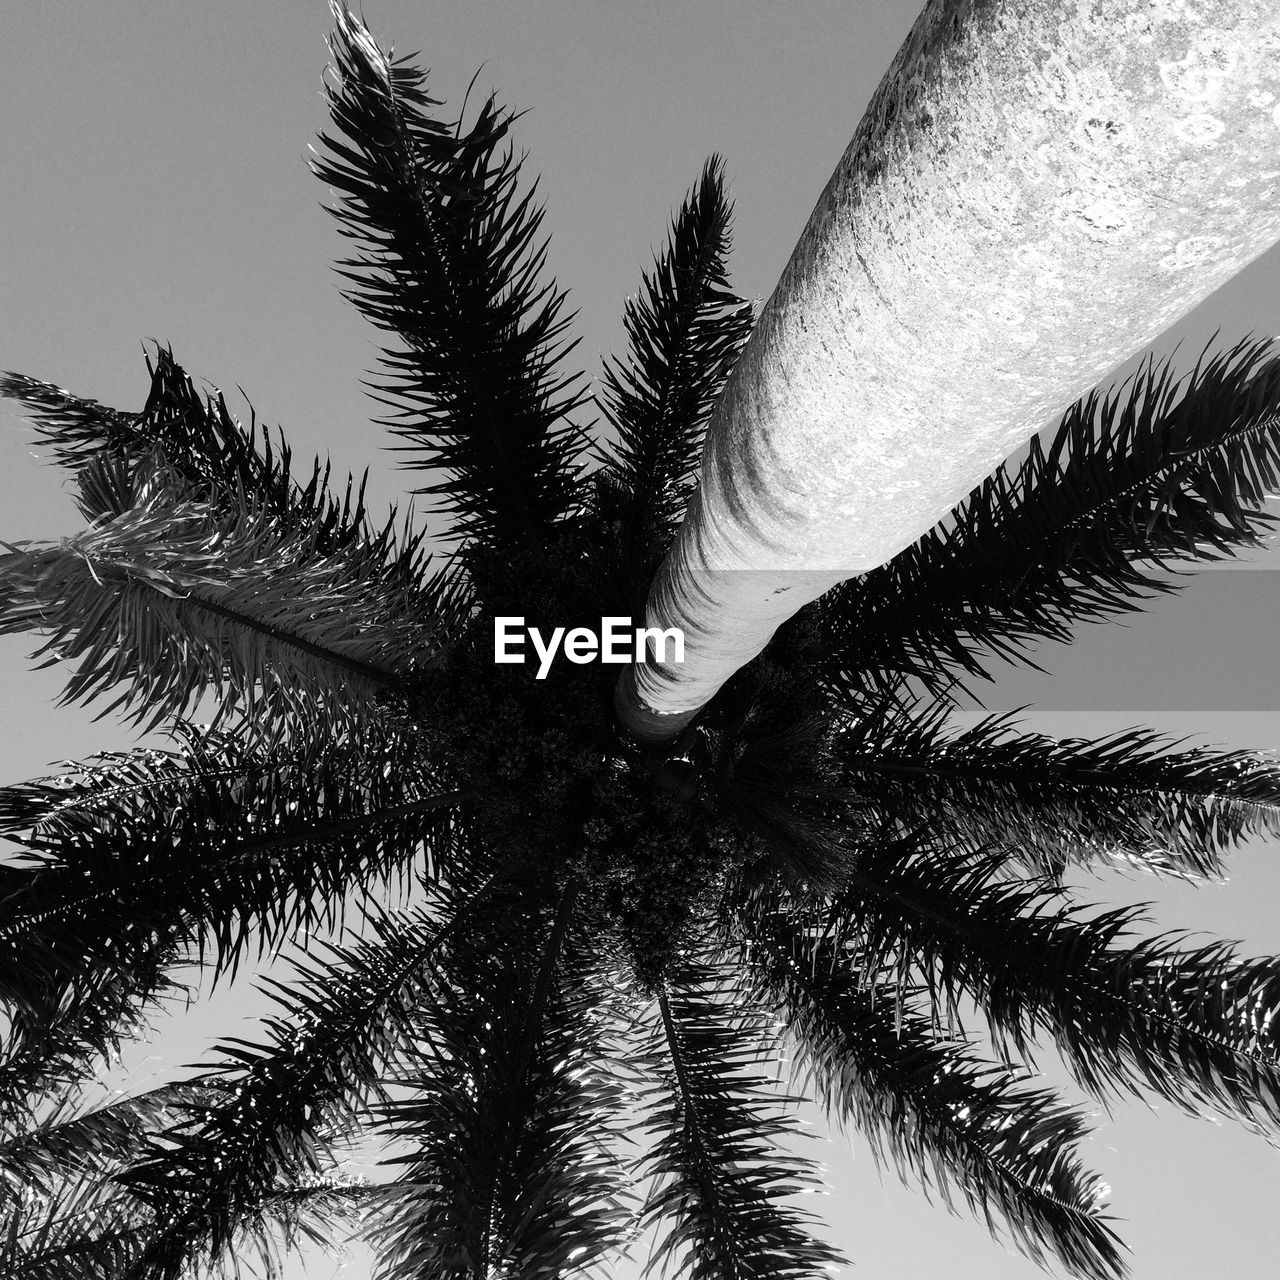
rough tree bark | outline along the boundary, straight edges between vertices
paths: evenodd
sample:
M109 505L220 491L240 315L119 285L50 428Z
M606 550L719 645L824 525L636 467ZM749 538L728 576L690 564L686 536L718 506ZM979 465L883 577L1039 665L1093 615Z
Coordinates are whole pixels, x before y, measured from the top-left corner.
M630 667L617 691L620 718L633 735L650 744L674 739L731 674L755 656L786 617L839 581L883 563L930 528L1004 459L1081 394L1280 238L1280 7L1262 0L930 0L882 81L810 218L709 423L699 491L650 592L645 625L685 630L685 663Z

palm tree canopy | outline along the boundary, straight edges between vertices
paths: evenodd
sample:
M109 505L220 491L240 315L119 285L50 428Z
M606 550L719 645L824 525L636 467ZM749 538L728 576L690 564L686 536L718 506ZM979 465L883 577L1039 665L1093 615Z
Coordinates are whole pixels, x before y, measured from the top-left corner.
M1280 238L1276 177L1274 10L1266 0L1217 0L1190 11L1132 0L1100 6L1060 6L1033 0L928 3L886 73L816 206L716 408L688 517L650 592L645 625L686 634L684 662L652 662L624 674L617 703L625 724L645 741L671 742L731 674L759 653L780 622L842 580L878 568L927 532L1001 461L1085 391Z
M411 467L453 522L442 564L409 520L373 521L359 480L294 462L284 435L236 420L219 394L201 394L166 346L153 350L141 409L117 411L25 374L0 375L73 485L87 527L61 542L7 545L0 559L0 632L38 636L40 657L70 666L65 696L168 729L169 747L101 754L53 777L0 787L0 836L17 848L0 866L0 1264L21 1280L178 1280L354 1230L378 1248L380 1280L601 1275L652 1229L651 1262L702 1280L824 1276L843 1261L796 1195L820 1187L789 1092L803 1088L911 1181L973 1211L1031 1258L1095 1280L1125 1271L1103 1184L1082 1160L1088 1118L1037 1079L1034 1055L1047 1045L1094 1098L1152 1097L1273 1135L1280 1126L1280 960L1152 929L1143 909L1079 902L1067 870L1111 864L1190 879L1214 876L1247 837L1280 835L1280 763L1131 731L1100 742L1049 738L997 717L957 732L948 720L957 691L1033 639L1067 640L1078 620L1124 614L1172 585L1159 566L1171 554L1224 557L1262 541L1280 462L1280 364L1264 343L1242 343L1174 381L1165 365L1066 407L1057 436L1018 467L1003 466L889 565L797 612L669 752L642 751L615 723L611 666L560 660L546 671L493 661L494 617L520 615L549 634L636 607L689 504L703 432L751 330L751 307L729 285L730 209L719 157L705 163L625 318L629 345L591 402L569 366L562 292L544 277L540 217L508 141L514 120L493 98L446 124L413 58L392 58L348 9L335 4L327 130L316 165L351 253L338 264L354 304L389 337L373 387ZM124 1098L93 1096L101 1064L182 990L183 966L229 981L253 958L290 952L257 1038L224 1037L186 1079ZM350 1179L344 1163L362 1139L383 1144L384 1180ZM593 402L610 429L591 435L583 418ZM790 1090L772 1078L783 1056L796 1065Z

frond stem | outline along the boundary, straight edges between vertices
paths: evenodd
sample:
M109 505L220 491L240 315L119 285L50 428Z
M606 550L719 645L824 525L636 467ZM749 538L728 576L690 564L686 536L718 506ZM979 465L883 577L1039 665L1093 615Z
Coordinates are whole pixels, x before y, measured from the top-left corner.
M249 861L265 850L284 848L359 832L380 823L427 812L443 806L476 798L481 793L472 789L460 789L374 812L319 824L291 832L265 836L240 842L226 855L209 859L205 865L216 864L217 869L226 869ZM101 890L28 916L19 923L0 928L0 938L17 937L34 924L81 909L85 905L114 897L112 890ZM172 867L134 881L133 888L161 884L190 874L188 867Z
M707 1145L700 1125L694 1090L688 1077L679 1030L670 1009L667 984L658 992L658 1005L680 1096L684 1127L694 1149L696 1168L694 1173L709 1210L708 1219L716 1223L721 1222L721 1198L712 1171L708 1168ZM722 1280L736 1280L737 1273L732 1255L725 1250L723 1241L717 1230L714 1242L714 1248L723 1270Z
M236 610L232 609L193 593L189 593L182 598L197 608L264 636L272 640L344 669L372 683L385 688L404 690L406 683L402 676L365 662L342 654Z

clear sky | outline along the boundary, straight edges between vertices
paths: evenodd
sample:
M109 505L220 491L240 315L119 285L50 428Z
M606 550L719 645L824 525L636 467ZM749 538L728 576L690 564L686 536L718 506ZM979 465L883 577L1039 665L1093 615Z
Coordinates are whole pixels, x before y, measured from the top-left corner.
M329 452L339 470L373 467L373 494L390 502L414 481L397 475L359 381L375 360L376 335L340 297L329 263L342 249L305 151L326 121L320 89L329 19L325 0L200 5L172 0L46 1L10 7L0 63L0 364L130 410L146 397L143 339L166 340L188 371L238 398L239 383L265 421L284 425L299 456ZM515 133L546 203L550 270L572 291L583 368L595 376L601 356L621 348L621 309L707 154L722 152L737 207L733 274L739 293L768 295L813 204L918 8L917 0L670 3L434 3L429 0L366 0L364 12L380 41L423 53L435 94L456 108L471 77L527 113ZM1046 732L1095 736L1139 722L1226 746L1280 747L1280 690L1274 668L1279 563L1261 556L1254 572L1215 572L1131 625L1086 628L1075 646L1041 651L1051 676L1015 672L997 682L989 706L1040 705L1026 720ZM1269 1280L1275 1273L1271 1218L1280 1184L1276 1152L1240 1131L1129 1102L1101 1124L1086 1153L1111 1183L1137 1280ZM818 1203L867 1280L905 1280L943 1268L950 1280L1026 1280L1034 1265L991 1244L983 1228L879 1177L857 1139L823 1146L833 1192ZM32 670L25 638L0 642L0 781L39 775L51 761L129 745L129 732L83 708L54 708L61 676ZM1094 900L1157 898L1159 922L1241 938L1248 952L1280 952L1280 870L1274 850L1242 852L1230 884L1195 890L1105 876L1088 887ZM71 534L78 524L58 471L35 461L13 408L0 404L0 537L9 541ZM1280 333L1280 254L1268 253L1159 343L1193 354L1219 326L1225 339ZM233 1020L246 1005L224 997L140 1054L133 1081L199 1057L201 1038L254 1031ZM357 1256L338 1274L365 1280L368 1262ZM313 1260L304 1274L327 1280L337 1264Z

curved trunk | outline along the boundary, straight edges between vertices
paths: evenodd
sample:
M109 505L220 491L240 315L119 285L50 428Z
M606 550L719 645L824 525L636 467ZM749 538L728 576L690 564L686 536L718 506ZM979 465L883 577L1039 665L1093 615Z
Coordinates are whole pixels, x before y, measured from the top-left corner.
M618 689L619 716L636 737L655 744L675 737L729 676L761 651L780 622L839 581L884 563L930 528L1005 458L1091 386L1280 238L1280 17L1273 0L1122 0L1069 4L1048 0L931 0L887 72L810 219L710 420L698 493L650 592L645 626L685 631L685 662L630 667Z

